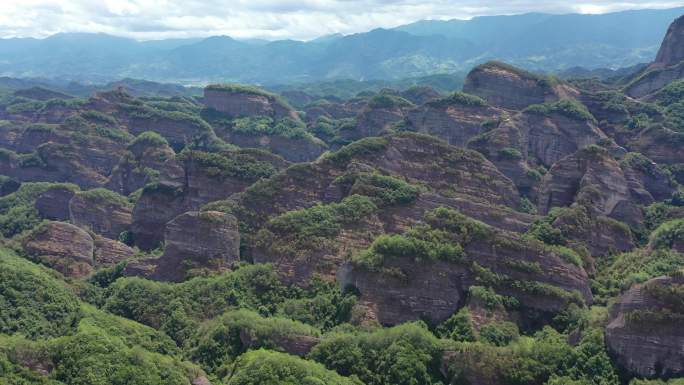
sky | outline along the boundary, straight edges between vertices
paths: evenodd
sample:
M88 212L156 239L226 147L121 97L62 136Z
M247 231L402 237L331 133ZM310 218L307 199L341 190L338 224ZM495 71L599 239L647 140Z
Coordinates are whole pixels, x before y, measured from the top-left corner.
M43 37L62 32L98 32L144 40L228 35L235 38L286 39L307 40L333 33L347 34L366 31L376 28L389 28L425 19L468 19L475 16L513 14L530 12L567 13L602 13L632 9L653 8L670 8L684 5L684 1L659 1L641 0L621 1L599 0L589 1L575 0L297 0L65 0L0 0L0 37Z

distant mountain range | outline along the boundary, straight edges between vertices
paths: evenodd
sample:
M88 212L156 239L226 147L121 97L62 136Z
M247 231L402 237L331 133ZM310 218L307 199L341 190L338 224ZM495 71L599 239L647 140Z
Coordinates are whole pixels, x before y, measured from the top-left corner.
M103 34L61 33L44 39L22 38L0 39L0 76L61 79L104 83L123 78L137 78L197 85L217 81L256 83L266 85L341 79L366 80L388 80L467 71L475 65L488 60L501 60L535 71L557 72L576 67L588 69L626 67L652 60L669 24L684 12L684 7L664 10L640 10L597 15L556 15L536 13L511 16L478 17L471 20L422 21L392 29L379 29L351 35L332 35L306 42L290 40L268 42L260 40L241 41L225 36L216 36L203 39L173 39L143 42Z

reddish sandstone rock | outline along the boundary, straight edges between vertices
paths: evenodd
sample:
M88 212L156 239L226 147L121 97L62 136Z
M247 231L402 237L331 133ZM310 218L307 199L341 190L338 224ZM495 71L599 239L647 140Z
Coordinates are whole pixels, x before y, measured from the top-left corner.
M436 136L445 140L450 144L457 146L464 147L471 138L487 130L497 126L503 114L501 110L491 107L482 101L463 94L457 93L449 97L432 100L421 106L408 112L407 124L411 130Z
M681 303L681 298L676 295L684 290L684 279L681 274L673 277L659 277L630 289L611 310L610 320L606 330L606 345L621 367L632 375L649 378L672 378L684 375L684 332L680 326L684 318L684 308Z
M96 189L92 190L76 193L69 203L70 218L72 223L79 226L112 239L117 239L121 233L129 229L132 222L132 210L131 203L124 197L105 189Z
M680 63L684 58L684 15L675 20L670 26L662 43L653 65L659 67L664 66L668 66Z
M36 200L34 205L41 217L51 220L62 221L70 220L69 203L74 195L77 188L76 186L57 185L41 194Z
M94 247L93 239L87 232L71 224L60 222L49 222L32 232L22 243L23 248L31 258L46 264L67 276L76 277L86 276L92 272Z
M128 259L134 256L135 252L132 248L118 241L113 240L97 235L93 236L95 246L94 259L95 263L99 266L110 266Z
M233 117L258 116L268 116L276 119L280 119L288 117L297 120L299 119L295 111L289 106L279 99L274 95L261 90L237 86L210 85L205 88L203 102L206 106L226 114Z
M579 93L571 87L548 78L530 73L503 63L495 62L489 62L476 67L468 74L463 88L464 92L482 97L490 104L494 106L509 109L520 110L530 105L556 101L566 98L575 98Z
M187 212L176 217L166 224L164 236L165 248L163 254L160 258L136 261L128 265L126 269L128 275L142 275L151 279L167 281L183 281L191 270L205 269L218 270L229 268L232 263L239 260L240 235L237 226L237 220L232 215L213 211Z

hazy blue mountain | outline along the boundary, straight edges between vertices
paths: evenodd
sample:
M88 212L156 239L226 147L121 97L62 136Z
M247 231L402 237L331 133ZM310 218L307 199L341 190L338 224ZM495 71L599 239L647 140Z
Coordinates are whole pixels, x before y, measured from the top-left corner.
M512 16L477 17L471 20L423 21L388 30L381 29L345 36L339 34L326 36L308 42L285 40L271 42L255 39L240 40L225 36L216 36L203 39L174 39L140 42L135 40L101 34L63 33L43 39L0 39L0 76L62 79L104 83L123 78L140 78L158 81L200 84L215 81L229 81L259 83L264 85L325 81L338 79L369 80L392 80L466 71L476 64L493 59L501 60L536 71L563 71L579 66L587 69L627 67L652 60L670 22L684 12L684 8L664 10L642 10L599 15L555 15L536 13Z

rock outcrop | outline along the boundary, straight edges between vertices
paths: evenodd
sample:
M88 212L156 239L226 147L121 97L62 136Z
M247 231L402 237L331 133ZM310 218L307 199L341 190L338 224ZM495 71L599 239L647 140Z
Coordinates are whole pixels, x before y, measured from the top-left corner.
M498 293L516 298L522 307L534 313L550 316L562 310L568 303L573 301L591 303L592 298L587 275L582 268L564 260L559 253L539 242L525 240L516 235L477 224L468 230L462 230L471 225L464 224L460 229L471 239L461 239L464 256L457 260L427 260L415 255L385 255L381 265L370 265L362 260L355 260L339 272L338 279L343 287L352 286L361 293L360 302L377 321L384 325L394 325L405 322L422 319L436 324L445 320L464 305L469 286L485 283L492 286ZM526 310L520 312L524 318ZM431 219L426 218L432 227ZM453 233L457 237L464 235Z
M595 121L588 112L580 114L567 113L566 107L582 111L582 106L568 100L556 103L536 105L537 109L524 112L504 121L496 128L473 138L468 143L468 148L474 149L481 153L496 165L498 169L515 182L522 194L534 197L541 178L539 171L540 167L548 168L562 158L573 153L583 147L608 138L597 126Z
M655 125L643 131L626 145L633 151L639 152L656 162L664 164L673 164L684 163L684 151L680 150L684 142L684 132L676 132L658 125Z
M684 78L684 62L667 67L661 67L657 66L648 68L638 77L627 86L625 92L630 96L636 98L646 98L676 80Z
M148 185L144 188L140 197L135 204L133 211L133 220L131 224L131 232L133 233L135 245L144 250L151 250L160 246L164 239L164 225L169 221L186 210L186 206L183 191L183 185L160 182Z
M619 366L631 374L639 377L667 379L684 375L684 331L681 327L684 317L684 309L681 300L684 289L684 278L681 274L671 277L659 277L631 288L611 310L610 320L606 330L606 344L610 352L615 358Z
M88 191L76 193L70 201L69 206L70 219L73 224L112 239L117 239L122 232L129 230L132 222L132 208L130 202L124 197L105 189L97 189Z
M133 222L131 227L136 245L145 250L155 249L162 242L165 224L178 215L187 211L196 211L209 202L220 200L243 190L261 178L268 177L290 164L280 157L261 150L244 149L219 153L208 153L200 151L186 151L181 158L184 174L181 182L163 181L147 185L144 189L133 210Z
M319 139L309 135L292 138L276 135L256 135L236 133L230 133L220 136L226 141L243 148L257 148L267 150L291 162L305 162L314 160L328 148L325 143Z
M203 102L205 106L226 114L232 117L259 116L268 116L275 119L290 118L298 120L299 118L293 109L274 95L258 89L253 89L245 87L226 85L210 85L205 88Z
M436 136L446 140L449 144L461 147L465 147L467 143L471 138L497 126L503 115L503 111L489 106L481 99L464 94L457 93L448 97L432 100L421 106L408 112L407 119L407 125L410 130Z
M69 203L76 192L76 186L58 185L51 188L38 196L34 205L40 216L49 220L62 221L68 221L70 218Z
M684 17L679 17L670 26L660 48L655 61L631 82L627 86L625 91L628 95L638 98L643 98L648 96L672 82L679 79L684 78Z
M95 263L99 266L108 266L113 265L131 258L135 255L135 250L128 246L120 242L97 235L94 235L93 238L95 247L94 258Z
M670 26L662 43L658 53L652 67L665 67L677 64L684 60L684 15L675 20Z
M51 267L70 277L82 277L90 274L93 269L94 242L90 235L85 231L76 226L61 222L49 222L33 232L23 241L22 245L26 253L33 259Z
M212 211L203 212L187 212L176 217L167 223L164 234L165 249L163 255L156 259L136 261L126 266L126 275L141 275L151 279L166 281L181 281L187 278L190 271L203 269L220 270L228 268L240 258L240 236L235 217L224 213Z
M606 149L596 146L589 146L555 163L543 179L539 197L539 211L545 215L552 207L567 207L576 202L580 202L590 208L593 213L610 217L636 227L642 224L644 218L638 205L647 205L666 198L671 195L675 188L671 183L668 176L664 173L650 160L638 154L627 154L620 163L612 157Z
M557 101L561 99L574 97L578 95L577 91L571 87L552 79L533 74L500 62L489 62L476 67L468 74L463 88L464 92L478 96L484 99L491 105L507 109L520 110L530 105Z
M128 150L122 157L119 163L113 170L108 182L107 187L124 195L128 195L148 184L161 181L170 182L181 182L184 175L182 163L177 160L174 151L167 143L141 138L128 146Z

